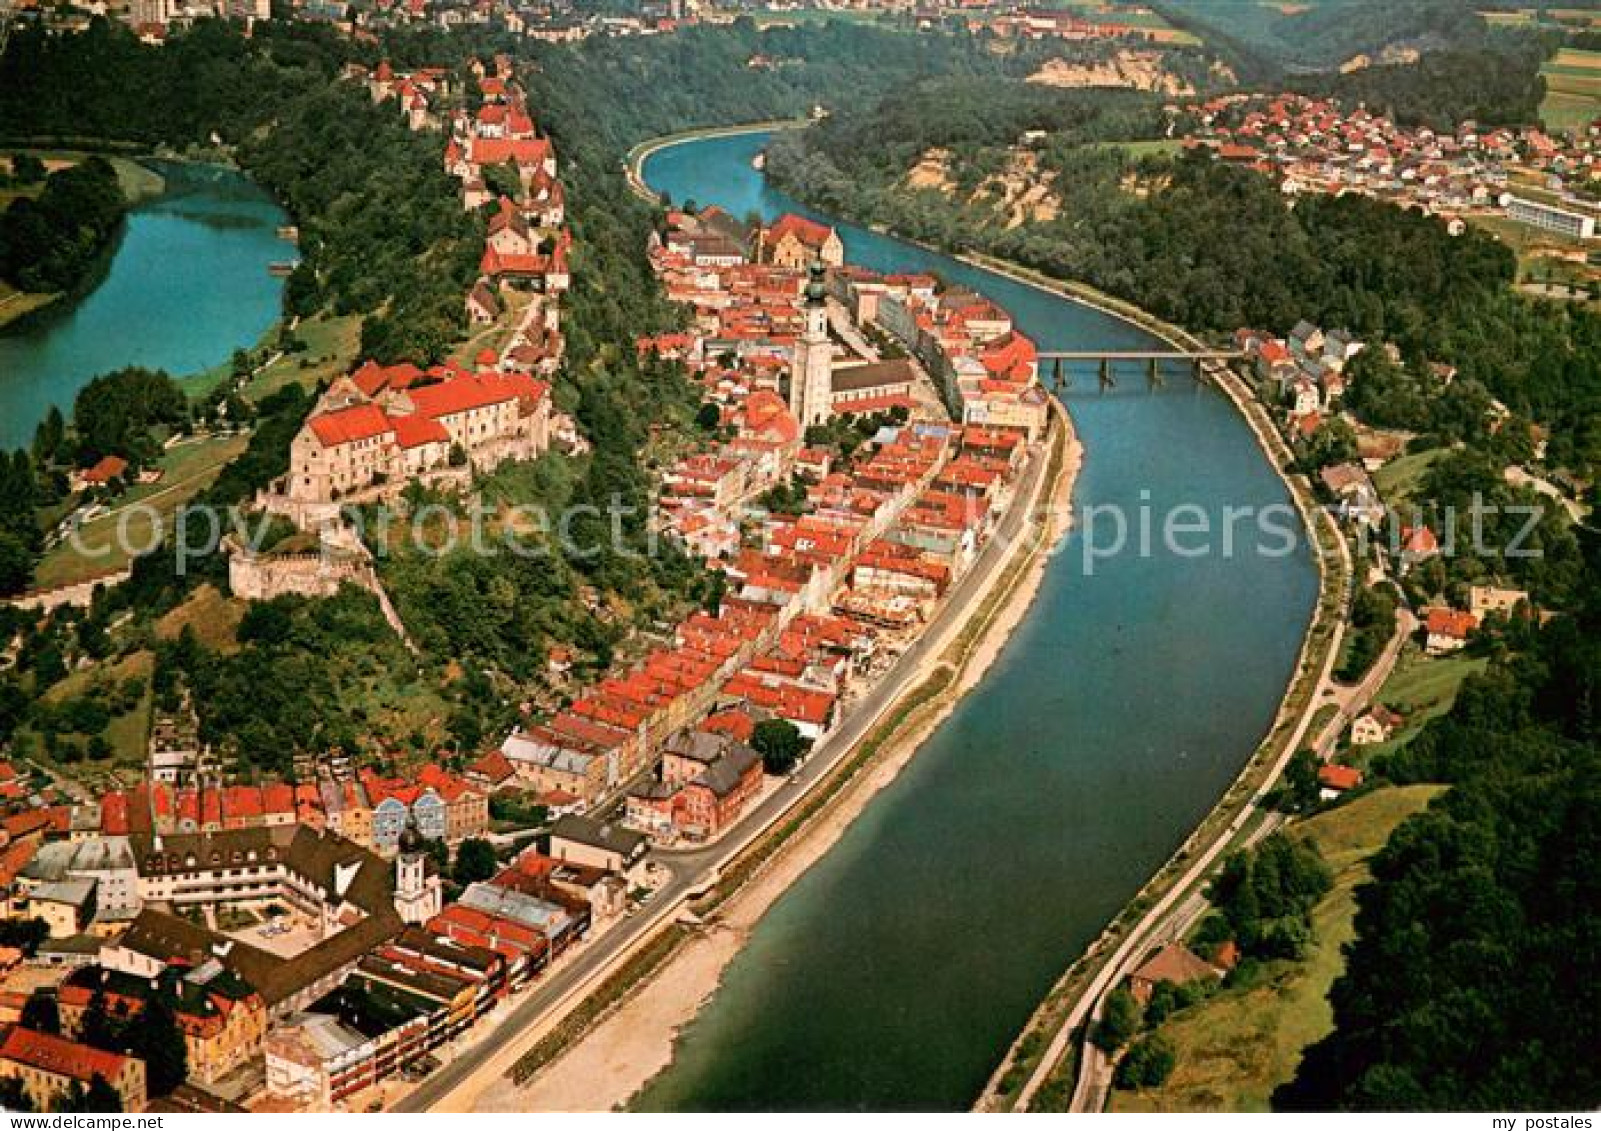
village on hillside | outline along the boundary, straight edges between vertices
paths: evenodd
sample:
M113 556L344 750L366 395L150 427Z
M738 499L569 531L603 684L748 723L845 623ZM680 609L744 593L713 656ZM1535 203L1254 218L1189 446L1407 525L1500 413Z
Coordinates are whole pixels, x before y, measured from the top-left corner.
M94 797L64 781L41 793L28 770L0 764L0 790L15 803L0 832L12 941L0 954L0 1016L14 1023L0 1048L0 1078L17 1078L37 1105L101 1079L134 1111L159 1091L170 1110L360 1110L394 1103L453 1051L483 1038L530 986L639 912L671 872L658 853L715 843L785 784L922 633L1014 504L1027 468L1038 470L1052 413L1032 344L993 302L925 276L882 276L849 265L837 232L796 215L751 228L714 208L672 214L646 250L667 294L688 313L685 331L638 340L636 350L682 368L703 390L700 440L659 475L656 526L723 576L722 600L673 626L670 643L573 691L559 710L537 710L458 770L435 758L398 775L339 752L297 759L293 779L242 779L201 739L188 692L153 722L144 777ZM460 110L443 69L350 68L345 76L420 132L440 136L442 167L459 181L463 208L491 213L478 279L461 301L481 345L469 363L362 365L328 382L290 447L289 470L254 499L255 507L301 531L277 548L226 544L235 597L331 596L350 583L371 590L402 641L407 633L347 508L399 502L410 486L460 492L508 461L531 461L556 448L581 457L588 445L551 395L564 352L561 311L572 247L557 159L504 56L475 69L476 110ZM156 1003L171 1010L187 1056L187 1083L152 1088L158 1058L106 1053L83 1042L86 1028ZM503 801L544 820L508 835L490 814ZM558 649L548 659L553 673L572 666Z

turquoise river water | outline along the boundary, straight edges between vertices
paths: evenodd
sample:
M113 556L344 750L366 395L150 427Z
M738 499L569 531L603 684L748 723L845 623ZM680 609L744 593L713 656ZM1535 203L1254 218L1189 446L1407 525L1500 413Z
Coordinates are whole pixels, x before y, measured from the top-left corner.
M276 237L276 228L288 220L269 196L242 175L220 167L162 163L155 166L166 180L166 191L131 208L100 281L80 297L59 302L0 334L0 451L26 445L52 405L69 414L74 395L95 375L124 366L139 365L180 376L201 372L228 360L234 349L254 346L279 315L283 283L268 273L271 262L294 259L294 248Z
M962 1109L969 1106L1044 992L1188 834L1225 790L1268 728L1286 686L1316 595L1316 571L1304 541L1286 555L1278 538L1240 538L1233 552L1194 557L1162 547L1162 515L1179 504L1196 504L1221 528L1224 507L1283 506L1288 495L1230 403L1182 375L1155 390L1133 375L1104 395L1082 376L1065 396L1087 454L1074 496L1081 520L1049 566L1036 602L994 666L893 783L876 797L838 843L772 907L728 969L720 989L680 1038L674 1063L637 1099L650 1109ZM1152 343L1144 331L1082 305L861 228L839 224L850 261L881 270L935 271L998 300L1044 349L1129 348ZM687 142L656 152L644 167L647 182L675 202L717 203L737 215L805 210L766 184L751 163L767 135L748 134ZM1132 548L1085 566L1086 507L1122 506ZM1140 508L1155 515L1153 552L1136 552Z

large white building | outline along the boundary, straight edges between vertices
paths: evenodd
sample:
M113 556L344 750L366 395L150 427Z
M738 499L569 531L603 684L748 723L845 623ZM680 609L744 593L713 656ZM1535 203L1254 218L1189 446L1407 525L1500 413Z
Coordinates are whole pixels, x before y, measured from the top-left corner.
M1572 209L1562 208L1523 198L1509 195L1506 201L1507 214L1511 219L1574 239L1585 240L1594 239L1596 231L1596 215Z
M549 384L525 374L440 368L425 373L412 366L379 367L369 362L350 376L333 382L291 445L290 469L282 484L282 495L301 517L319 517L316 510L349 498L383 494L416 478L457 468L487 470L508 459L534 459L548 447L550 431Z

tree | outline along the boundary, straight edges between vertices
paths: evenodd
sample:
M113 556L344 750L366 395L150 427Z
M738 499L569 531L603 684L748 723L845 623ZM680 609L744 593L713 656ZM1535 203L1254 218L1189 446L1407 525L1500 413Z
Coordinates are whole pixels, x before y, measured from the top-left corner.
M32 957L39 947L49 936L49 926L43 919L35 917L27 919L14 919L0 920L0 945L12 946L22 950L26 956Z
M47 168L41 159L34 154L23 153L14 155L11 159L11 174L14 182L20 185L36 184L46 179Z
M498 861L493 845L487 840L480 838L468 838L458 845L453 873L455 882L464 886L472 883L490 879L498 869Z
M122 1098L115 1088L99 1073L94 1073L88 1088L76 1080L55 1107L61 1113L118 1113L123 1111Z
M78 1038L83 1043L102 1050L119 1053L124 1051L122 1026L112 1017L105 994L100 988L96 987L91 996L79 1024Z
M1309 748L1302 748L1293 755L1286 766L1283 784L1279 790L1278 807L1286 813L1303 813L1313 808L1319 803L1320 791L1318 774L1321 763L1316 754Z
M25 1001L20 1018L20 1023L23 1027L39 1032L56 1035L61 1034L61 1024L58 1004L54 995L36 991Z
M6 1077L0 1080L0 1109L9 1112L32 1112L35 1108L20 1077Z
M715 431L721 424L721 411L718 405L712 402L705 402L700 407L696 415L695 422L698 429L707 432Z
M1127 1043L1140 1029L1142 1022L1141 1005L1126 986L1120 984L1108 994L1099 1020L1094 1023L1090 1039L1103 1052L1112 1053Z
M767 773L775 776L787 774L807 751L810 743L802 737L796 725L788 720L780 719L769 719L757 723L752 734L751 745L762 757L764 769Z
M164 994L156 993L151 995L128 1034L134 1055L145 1061L148 1091L153 1096L166 1095L183 1083L188 1073L187 1047L176 1017Z
M1128 1090L1161 1086L1169 1077L1177 1064L1177 1054L1171 1042L1161 1034L1150 1034L1134 1043L1118 1064L1114 1077L1114 1086Z

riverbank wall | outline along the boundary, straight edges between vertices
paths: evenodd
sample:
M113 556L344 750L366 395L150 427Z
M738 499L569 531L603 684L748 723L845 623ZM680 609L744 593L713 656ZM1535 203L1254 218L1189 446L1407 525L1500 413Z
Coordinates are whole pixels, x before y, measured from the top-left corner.
M687 142L712 138L806 127L812 120L804 118L766 120L725 126L696 128L645 140L632 147L624 157L625 175L631 189L648 203L657 204L662 202L661 194L650 188L643 176L643 165L653 153Z
M908 687L818 784L722 868L714 884L688 907L693 928L669 925L658 937L677 931L648 962L638 962L629 984L602 987L609 1000L577 1026L560 1026L519 1061L508 1080L483 1080L474 1098L481 1110L594 1110L623 1105L671 1061L675 1036L716 990L723 973L763 914L830 848L872 800L912 760L923 743L990 666L1036 596L1051 549L1071 527L1071 494L1083 454L1066 411L1057 405L1040 469L1014 505L1025 520L1011 537L996 542L991 575L967 613L933 629L935 646L911 674Z
M1240 376L1221 363L1208 370L1214 386L1233 403L1289 494L1310 543L1319 578L1319 595L1304 634L1294 670L1274 720L1248 762L1212 811L1057 982L999 1063L973 1108L978 1111L1055 1110L1070 1096L1060 1084L1077 1068L1068 1048L1093 1007L1132 956L1138 957L1162 917L1184 894L1196 892L1227 848L1252 833L1250 818L1279 780L1317 706L1317 692L1340 648L1353 570L1346 543L1328 513L1319 505L1307 477L1290 471L1294 456L1255 393ZM990 256L967 254L957 258L1023 284L1070 298L1135 323L1178 349L1205 349L1207 344L1193 334L1086 285L1061 281Z

